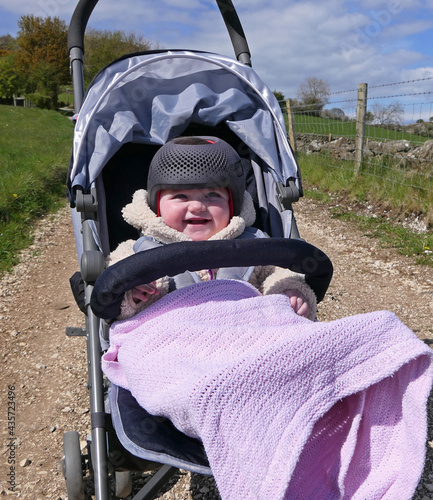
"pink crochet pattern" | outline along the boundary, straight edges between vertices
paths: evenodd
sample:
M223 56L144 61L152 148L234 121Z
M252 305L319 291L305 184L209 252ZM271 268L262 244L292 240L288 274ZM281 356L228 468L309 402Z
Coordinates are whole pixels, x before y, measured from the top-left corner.
M103 370L115 384L129 389L140 404L153 414L168 417L180 431L202 440L222 498L235 500L330 499L411 499L423 470L427 426L426 402L433 380L432 351L390 312L383 311L350 317L327 323L313 322L295 315L287 297L279 295L262 296L250 284L234 281L210 281L173 292L133 318L115 323L111 329L111 346L103 358Z

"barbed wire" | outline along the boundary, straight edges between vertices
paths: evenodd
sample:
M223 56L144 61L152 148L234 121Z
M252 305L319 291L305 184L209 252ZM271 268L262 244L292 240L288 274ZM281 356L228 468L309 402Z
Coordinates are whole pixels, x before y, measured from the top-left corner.
M432 80L433 78L433 77L424 77L426 78L422 78L411 80L399 82L386 84L382 84L374 86L369 87L370 89L383 87L390 86L394 86L404 84L413 83L423 81Z
M348 90L345 90L333 92L332 91L330 95L336 95L346 93L353 92L357 92L358 89L352 89Z
M345 103L352 102L357 102L358 99L356 98L352 98L354 99L348 99L346 100L334 101L327 104L330 105Z
M417 106L417 107L425 105L433 106L433 102L431 101L421 101L423 102L419 102L403 103L402 106ZM312 107L313 105L309 106L305 105L302 105L298 106L292 106L292 109L296 111L298 109L304 109L308 106L312 111L316 110L320 110L323 109L318 107L314 108ZM350 102L357 102L357 99L353 99L351 100L337 101L330 103L328 103L328 107L330 105L340 104ZM371 99L380 99L380 97L375 97L377 98L368 98ZM284 109L286 109L286 106L284 106Z
M422 95L428 95L433 94L432 90L428 92L409 93L403 94L398 94L387 96L380 96L368 97L369 101L371 99L382 99L386 98L403 97L413 96Z
M368 86L369 89L372 89L385 87L401 85L406 84L419 82L424 81L433 80L433 77L424 77L426 78L422 78L397 82L381 84L372 86ZM356 92L359 90L356 87L355 89L341 90L342 91L331 92L330 96L331 95L337 95L345 93Z
M432 95L433 91L429 91L427 92L410 93L402 94L398 94L383 96L370 96L369 95L368 100L379 99L385 99L401 97L406 97L424 95ZM359 100L356 98L352 98L354 99L350 99L330 102L326 105L332 105L351 102L356 102Z

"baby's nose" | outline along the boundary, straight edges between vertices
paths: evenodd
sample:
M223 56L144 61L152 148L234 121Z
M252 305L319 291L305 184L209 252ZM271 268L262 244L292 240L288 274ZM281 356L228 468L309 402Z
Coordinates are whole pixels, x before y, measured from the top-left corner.
M199 199L195 200L191 200L189 206L189 210L192 211L204 211L206 210L206 206L204 202L201 200L197 200Z

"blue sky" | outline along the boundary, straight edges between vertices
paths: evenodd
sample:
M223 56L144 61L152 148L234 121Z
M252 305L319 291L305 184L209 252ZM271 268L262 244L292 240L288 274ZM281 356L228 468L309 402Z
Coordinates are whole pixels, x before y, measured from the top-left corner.
M367 0L357 1L335 0L264 0L233 0L242 22L252 54L253 67L272 90L278 89L287 97L295 97L299 85L309 77L320 77L329 83L332 92L354 89L362 82L368 83L370 96L386 91L380 85L405 81L413 82L404 86L389 86L389 93L425 93L433 90L433 0ZM130 0L99 0L88 25L98 29L118 29L139 34L165 48L182 48L206 50L232 56L233 52L225 27L215 2L208 0L160 0L156 1ZM21 15L57 16L69 23L74 6L72 0L0 0L0 34L17 35L17 22ZM425 94L405 99L432 101L432 95ZM333 99L338 102L338 95Z

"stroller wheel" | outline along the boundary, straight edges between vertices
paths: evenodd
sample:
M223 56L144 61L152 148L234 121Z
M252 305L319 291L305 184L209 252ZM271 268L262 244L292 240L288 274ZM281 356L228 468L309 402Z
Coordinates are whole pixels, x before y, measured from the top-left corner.
M120 498L124 498L131 494L132 490L132 475L130 471L115 471L115 495Z
M63 460L62 458L63 471L66 481L68 500L84 500L83 462L80 447L79 436L76 431L65 432L63 438Z

